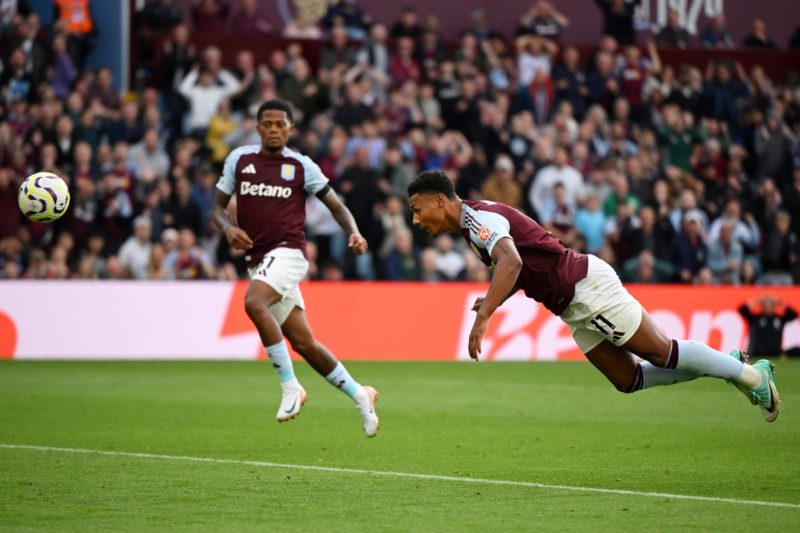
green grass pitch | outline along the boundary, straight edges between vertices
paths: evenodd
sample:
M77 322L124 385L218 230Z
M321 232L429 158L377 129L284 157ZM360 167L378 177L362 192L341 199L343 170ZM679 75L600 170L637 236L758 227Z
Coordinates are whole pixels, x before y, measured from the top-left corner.
M300 362L296 369L310 396L298 419L280 425L273 419L280 393L274 372L266 363L64 362L13 362L0 363L0 531L168 530L173 531L511 531L556 530L617 531L670 530L783 531L800 529L800 362L777 361L777 378L785 411L775 424L767 424L741 394L721 381L707 379L623 396L587 363L349 363L352 375L380 391L381 431L376 439L365 439L353 403ZM8 447L26 445L109 452L104 454ZM542 486L470 482L462 478L537 483ZM452 477L445 479L379 474L375 471ZM342 468L338 471L300 469L292 465ZM784 507L757 505L753 501L792 504ZM675 495L699 496L707 499L681 499ZM125 455L132 453L155 454L161 457ZM613 491L578 490L570 486Z

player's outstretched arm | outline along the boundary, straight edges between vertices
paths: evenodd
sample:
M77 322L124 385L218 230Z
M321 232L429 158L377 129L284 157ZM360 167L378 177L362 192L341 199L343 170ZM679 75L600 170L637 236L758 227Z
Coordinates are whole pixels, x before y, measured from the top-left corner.
M502 238L494 246L491 254L495 267L489 289L480 306L472 329L470 333L468 346L470 357L476 360L481 352L481 342L487 328L489 318L504 301L513 290L522 267L522 261L510 238Z
M217 227L222 231L229 243L233 248L241 250L248 250L253 246L253 242L246 232L233 223L227 209L231 196L221 191L217 190L214 204L212 208L212 220Z
M348 236L348 245L355 253L360 255L367 251L367 242L360 233L356 223L352 214L349 210L341 201L336 193L332 189L321 199L331 212L337 222Z

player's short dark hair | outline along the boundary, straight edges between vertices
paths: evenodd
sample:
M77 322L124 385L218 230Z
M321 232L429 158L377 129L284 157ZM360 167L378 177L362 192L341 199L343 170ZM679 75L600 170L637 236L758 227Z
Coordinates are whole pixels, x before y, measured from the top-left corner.
M447 198L452 199L456 197L453 183L445 172L441 170L428 170L420 173L408 186L407 191L409 197L419 193L439 193L444 194Z
M270 110L284 111L291 125L294 123L291 107L286 103L281 100L276 99L272 99L261 104L256 114L256 119L259 123L263 112Z

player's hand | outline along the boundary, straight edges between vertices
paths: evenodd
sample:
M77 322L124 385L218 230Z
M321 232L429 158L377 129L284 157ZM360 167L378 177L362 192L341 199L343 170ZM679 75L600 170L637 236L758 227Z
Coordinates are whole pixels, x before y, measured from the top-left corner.
M354 233L349 236L348 241L348 245L356 254L360 255L366 252L368 248L367 242L364 237L357 233Z
M474 360L478 361L478 357L481 352L481 343L487 329L488 323L488 318L478 315L475 320L469 336L468 348L470 357Z
M471 309L474 312L478 312L482 304L485 299L485 297L477 297Z
M243 251L248 250L253 247L253 242L244 230L235 226L229 226L225 231L225 236L232 248Z

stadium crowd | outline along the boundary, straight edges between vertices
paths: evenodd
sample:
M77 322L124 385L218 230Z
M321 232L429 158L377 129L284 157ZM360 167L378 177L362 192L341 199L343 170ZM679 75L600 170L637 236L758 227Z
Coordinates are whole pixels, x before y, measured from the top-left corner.
M711 284L800 284L800 84L797 71L771 80L758 65L747 71L734 61L715 61L704 69L662 62L658 47L776 47L763 21L754 19L752 35L733 38L720 14L694 40L671 13L668 24L640 47L633 29L633 4L615 0L595 0L603 15L604 36L590 57L560 37L569 20L546 1L536 1L521 18L514 36L493 31L488 13L477 11L455 43L443 40L436 17L405 6L391 26L377 23L352 0L335 1L318 24L299 18L282 28L259 12L256 0L201 0L185 19L176 0L147 0L134 16L141 55L160 59L135 93L120 94L109 68L88 69L83 66L102 21L74 22L65 8L71 0L54 0L57 23L44 29L23 0L16 0L14 9L0 10L2 117L0 124L0 279L236 279L246 276L243 262L208 221L220 168L230 149L259 142L253 112L263 100L278 97L292 103L298 129L291 145L316 160L353 213L371 249L359 258L348 252L340 228L316 198L307 200L309 278L325 280L486 280L489 273L461 240L446 235L433 240L411 226L404 189L419 170L445 168L462 197L504 202L531 215L570 247L598 255L616 267L624 281ZM26 222L15 205L20 180L35 171L57 172L70 184L72 199L68 215L53 225ZM285 46L273 49L266 64L256 64L252 49L224 58L217 47L195 48L192 33L247 35L269 34L286 36ZM303 39L326 40L317 64L309 64ZM800 47L797 33L789 46Z

